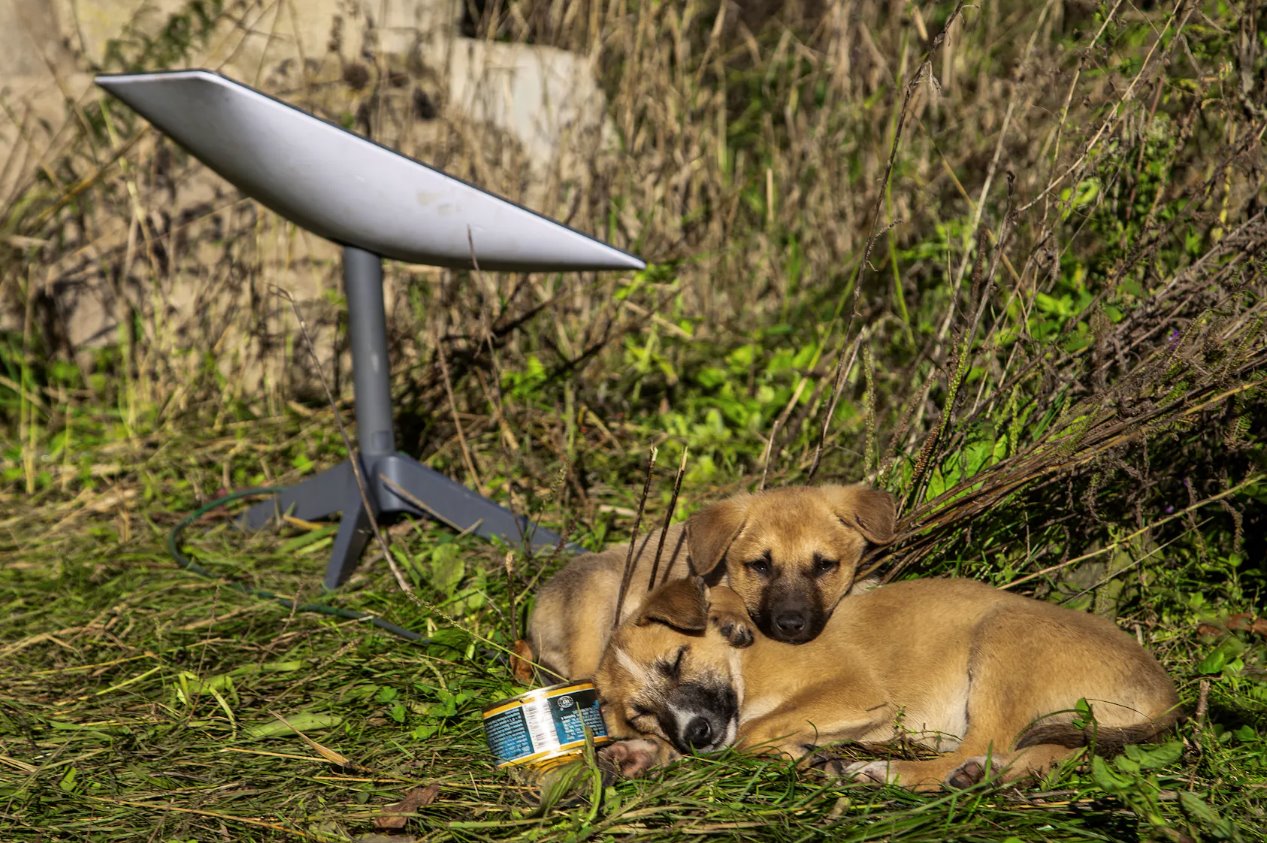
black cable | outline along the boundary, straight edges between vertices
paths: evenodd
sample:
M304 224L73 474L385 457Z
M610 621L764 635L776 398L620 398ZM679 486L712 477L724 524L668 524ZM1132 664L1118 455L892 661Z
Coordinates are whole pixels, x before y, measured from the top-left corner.
M174 561L183 569L210 580L216 581L231 589L252 597L277 603L293 612L311 612L351 620L366 621L383 630L411 642L426 644L431 642L420 634L391 623L370 613L313 603L298 604L293 600L264 589L256 588L218 574L200 565L180 550L181 538L184 531L197 520L210 512L246 497L279 494L283 489L270 487L258 487L237 491L208 502L187 515L172 528L167 537L167 548Z

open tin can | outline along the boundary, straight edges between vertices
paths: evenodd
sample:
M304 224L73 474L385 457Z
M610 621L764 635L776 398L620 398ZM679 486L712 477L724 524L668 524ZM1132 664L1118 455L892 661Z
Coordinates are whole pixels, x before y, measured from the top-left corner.
M587 729L595 746L611 741L601 714L597 692L591 682L567 682L533 690L494 704L484 711L483 718L487 739L499 769L515 766L523 766L543 770L569 760L583 753Z

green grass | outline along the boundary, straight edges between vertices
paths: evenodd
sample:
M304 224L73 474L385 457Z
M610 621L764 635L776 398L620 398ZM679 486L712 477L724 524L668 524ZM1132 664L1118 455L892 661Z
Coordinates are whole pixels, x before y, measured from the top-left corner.
M345 456L334 414L352 423L335 293L291 305L266 291L289 276L270 250L295 241L286 225L232 197L173 218L200 168L176 149L157 155L129 112L97 101L74 104L73 128L53 139L0 218L0 689L0 840L373 840L375 818L414 789L436 784L436 798L409 817L402 839L568 839L1257 840L1267 825L1267 627L1265 622L1267 229L1262 161L1267 35L1256 4L906 4L859 2L843 17L794 4L768 20L711 2L600 4L583 15L550 0L488 5L485 33L594 52L613 143L583 148L587 180L550 182L540 208L658 261L642 274L575 278L388 271L398 295L392 325L400 447L590 547L629 538L650 448L659 449L644 524L665 518L681 454L687 462L676 518L730 491L784 483L867 479L901 500L900 541L870 561L886 577L960 574L1112 616L1156 653L1177 682L1189 719L1161 744L1056 773L1037 787L922 796L797 774L789 763L730 754L686 760L645 781L607 783L585 762L547 787L491 768L479 711L515 691L506 660L540 581L562 563L411 520L391 525L387 534L404 589L373 545L351 583L335 595L319 589L333 528L294 525L247 535L232 524L243 503L209 512L185 531L183 547L212 578L178 567L165 542L182 517L229 491L288 482ZM426 89L434 69L366 56L366 88L295 83L280 93L347 125L375 119L376 138L514 197L528 186L508 139L441 111L442 142L410 131L400 92ZM232 41L242 0L194 7L155 37L123 33L106 69L197 63L207 40ZM71 349L56 329L60 294L44 280L116 284L126 309L108 343ZM426 636L412 644L354 617L368 613ZM337 266L318 252L298 268L336 286ZM317 365L295 321L298 311L315 335ZM342 367L330 408L319 382ZM183 311L176 288L194 290L200 307ZM317 75L342 72L329 54Z
M497 576L501 554L483 543L409 525L392 538L418 590L418 605L397 591L381 560L368 558L353 590L332 599L315 592L329 536L289 551L277 536L246 536L230 525L206 523L190 544L207 564L283 594L373 612L435 637L426 645L411 644L361 623L289 611L177 569L161 544L174 515L151 505L154 520L84 513L96 496L78 505L34 508L6 531L26 535L20 547L7 548L2 582L8 631L0 655L5 693L1 708L5 839L279 839L338 840L369 833L381 811L415 787L438 784L438 799L409 821L409 834L444 839L573 839L606 834L675 839L705 833L737 838L798 839L827 830L840 839L1135 839L1177 830L1205 839L1251 839L1263 807L1262 685L1227 663L1262 660L1262 643L1241 632L1222 639L1249 643L1221 650L1192 630L1165 624L1150 634L1191 704L1201 675L1211 684L1209 718L1187 724L1159 770L1110 762L1109 772L1067 772L1037 790L972 791L928 797L798 775L787 763L729 755L686 760L651 780L603 785L596 771L583 768L561 805L539 814L531 784L492 769L478 720L481 707L513 692L501 648L511 639L506 578ZM432 585L437 546L457 546L468 569L488 577L476 591L467 577L448 594ZM438 609L463 620L457 628L438 623ZM283 727L276 714L304 733L306 740ZM1235 653L1220 664L1209 653ZM458 608L478 594L478 608Z

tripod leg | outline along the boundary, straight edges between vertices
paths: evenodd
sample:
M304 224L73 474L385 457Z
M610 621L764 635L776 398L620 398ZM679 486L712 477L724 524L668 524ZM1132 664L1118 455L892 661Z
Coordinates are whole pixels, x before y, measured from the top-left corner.
M354 488L342 507L342 517L324 579L325 588L333 590L341 586L356 568L365 547L371 536L370 518L359 493Z
M269 523L274 517L288 512L303 520L317 520L341 510L350 494L359 500L351 464L346 460L332 468L305 479L281 492L274 498L257 503L248 510L243 518L246 527L253 530L261 529Z
M369 514L366 509L350 461L346 461L286 489L275 497L252 506L242 518L248 529L259 529L267 525L276 514L289 513L302 520L315 520L325 518L335 513L341 513L341 519L323 584L330 589L336 589L352 574L371 535ZM374 482L379 471L371 464L367 473L367 494L374 506L382 496L381 485Z
M483 537L499 537L511 544L521 544L526 536L534 548L541 550L557 546L561 539L558 535L529 521L526 517L516 515L459 483L400 453L379 459L376 469L383 479L375 478L384 511L427 514L459 531L471 531Z

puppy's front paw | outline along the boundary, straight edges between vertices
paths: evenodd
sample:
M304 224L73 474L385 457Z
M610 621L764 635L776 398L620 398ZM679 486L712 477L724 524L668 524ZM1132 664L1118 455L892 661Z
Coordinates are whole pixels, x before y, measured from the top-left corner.
M728 612L716 612L710 615L710 623L717 628L732 646L739 647L746 647L752 644L754 640L754 633L748 615L739 616Z
M649 740L637 739L617 740L604 747L599 754L600 764L608 771L616 775L627 778L636 778L645 775L657 762L659 751L657 744Z

